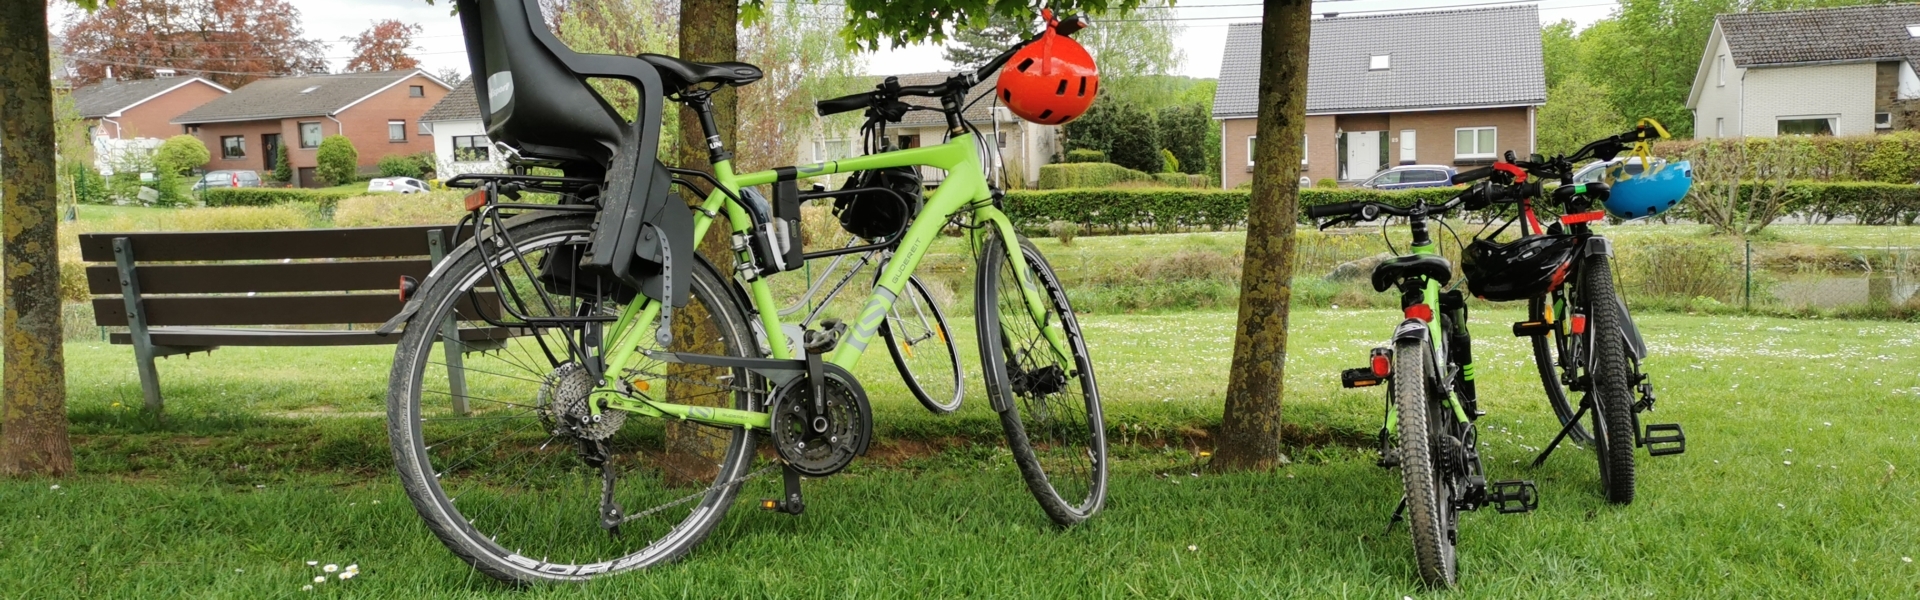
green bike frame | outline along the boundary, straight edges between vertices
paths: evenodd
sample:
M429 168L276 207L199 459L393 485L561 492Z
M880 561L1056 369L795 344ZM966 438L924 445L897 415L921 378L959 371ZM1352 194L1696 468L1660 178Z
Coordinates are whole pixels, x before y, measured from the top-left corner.
M887 168L929 166L944 169L949 173L908 227L892 259L885 264L873 293L828 362L852 371L929 247L952 216L971 207L973 223L988 225L1006 241L1013 257L1021 257L1015 231L1009 218L991 202L994 194L982 171L974 135L959 135L939 145L881 153L797 167L800 178ZM606 401L607 407L653 417L672 418L723 426L767 429L772 421L769 413L634 399L620 392L620 375L646 356L640 348L659 313L659 302L648 300L627 305L608 334L606 378L592 396ZM746 209L733 200L742 189L776 182L779 174L774 170L736 175L729 160L715 163L713 176L721 185L703 201L694 219L694 239L704 239L716 216L723 214L732 234L747 235L753 222ZM751 306L774 359L794 359L779 320L778 307L765 276L746 284ZM1064 363L1072 364L1063 327L1047 318L1046 305L1024 260L1015 260L1015 269L1029 313ZM975 245L982 243L989 229L979 226L972 235ZM753 255L743 251L735 259L750 264ZM601 412L600 402L590 403L593 415Z
M1426 321L1427 336L1434 355L1431 359L1439 370L1444 373L1446 368L1448 353L1444 351L1445 332L1441 328L1440 302L1441 284L1430 278L1424 278L1422 301L1434 311L1432 319ZM1460 423L1468 423L1470 419L1462 403L1458 402L1451 392L1442 400L1443 405L1449 408ZM1437 243L1430 242L1411 246L1411 255L1440 255ZM1397 409L1393 402L1387 402L1386 428L1398 434L1398 418ZM1472 364L1462 366L1461 378L1470 381L1474 376Z

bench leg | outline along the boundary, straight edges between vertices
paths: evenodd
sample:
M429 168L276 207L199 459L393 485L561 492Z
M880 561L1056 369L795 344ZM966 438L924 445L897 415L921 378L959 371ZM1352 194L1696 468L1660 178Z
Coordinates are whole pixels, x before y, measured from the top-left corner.
M452 396L452 406L456 415L465 416L470 414L466 384L464 380L464 344L460 341L458 323L450 318L442 325L443 350L448 368L449 391ZM431 263L436 266L445 258L444 239L439 229L428 231L428 243Z
M157 419L162 415L163 405L155 363L156 352L149 335L132 254L131 242L128 238L120 237L113 240L118 277L128 321L129 331L135 351L138 372L141 380L145 409Z

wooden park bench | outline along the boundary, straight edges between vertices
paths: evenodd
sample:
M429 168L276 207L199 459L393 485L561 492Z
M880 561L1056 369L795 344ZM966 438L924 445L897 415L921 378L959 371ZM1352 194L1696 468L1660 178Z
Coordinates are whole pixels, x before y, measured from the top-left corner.
M133 346L146 407L157 416L163 407L155 358L209 351L222 346L295 347L397 344L400 335L377 336L373 327L399 312L398 288L402 275L424 281L431 268L453 247L455 226L429 226L265 231L94 233L80 236L82 260L92 263L86 270L97 325L126 328L109 336L110 343ZM468 353L500 347L514 332L502 328L463 327L457 333ZM461 353L448 352L449 375L456 397L455 409L465 412ZM345 326L341 329L290 328L322 325Z

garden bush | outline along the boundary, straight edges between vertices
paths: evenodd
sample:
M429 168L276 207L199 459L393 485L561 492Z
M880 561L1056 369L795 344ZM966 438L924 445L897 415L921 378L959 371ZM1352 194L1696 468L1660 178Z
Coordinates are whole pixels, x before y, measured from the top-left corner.
M1904 133L1883 135L1839 136L1794 136L1761 138L1662 141L1653 146L1653 155L1665 157L1685 157L1702 150L1701 146L1714 146L1721 151L1748 150L1760 155L1771 155L1784 163L1776 165L1769 159L1752 165L1759 173L1771 173L1783 167L1791 179L1824 182L1878 181L1894 183L1910 183L1920 178L1920 134ZM1785 153L1764 152L1768 146L1788 145L1793 151ZM1701 178L1725 179L1710 173L1700 173Z
M158 170L179 175L207 164L210 159L210 153L202 142L194 136L182 134L167 139L155 150L152 161Z
M1197 228L1219 229L1244 224L1250 192L1243 190L1131 188L1127 189L1068 189L1008 193L1007 213L1024 227L1042 227L1055 220L1077 223L1090 230L1127 231L1138 228L1154 231L1170 231ZM1405 205L1418 201L1445 202L1460 191L1456 188L1441 188L1388 192L1352 188L1300 190L1301 207L1336 203L1369 200Z
M1065 163L1103 163L1107 162L1106 154L1100 150L1094 149L1081 148L1067 151L1065 158Z
M283 143L278 146L277 159L271 173L271 178L273 181L285 183L292 181L293 173L290 163L288 147Z
M464 206L464 191L447 191L422 194L379 194L358 196L341 200L333 216L335 225L341 227L365 227L456 224L466 212Z
M422 178L436 169L436 162L434 156L430 153L418 153L409 155L389 155L381 158L376 164L381 177L405 177Z
M106 178L90 164L82 161L66 161L64 167L67 171L66 175L71 185L71 197L68 201L84 204L105 204L110 202ZM69 190L62 190L63 195Z
M329 206L354 195L346 192L279 188L210 188L202 191L202 200L207 207L271 206L293 202L308 202L323 206Z
M1154 177L1146 173L1110 163L1072 163L1041 166L1038 187L1043 190L1078 188L1098 188L1126 182L1143 181L1153 181Z
M333 135L323 139L316 153L317 168L316 175L330 185L339 185L353 181L357 170L358 153L350 139L341 135Z

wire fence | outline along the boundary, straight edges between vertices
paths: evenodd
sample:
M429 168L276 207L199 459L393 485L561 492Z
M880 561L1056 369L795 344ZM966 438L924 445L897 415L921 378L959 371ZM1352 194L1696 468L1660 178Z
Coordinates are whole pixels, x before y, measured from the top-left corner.
M1749 241L1719 244L1705 243L1654 244L1622 256L1621 283L1627 297L1633 302L1696 309L1734 308L1769 313L1902 318L1920 314L1920 232L1912 245L1858 246L1823 246L1783 242Z

